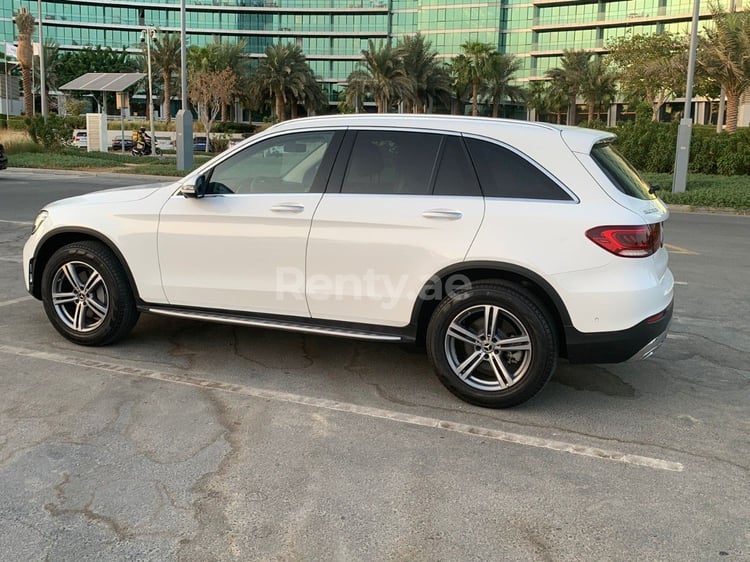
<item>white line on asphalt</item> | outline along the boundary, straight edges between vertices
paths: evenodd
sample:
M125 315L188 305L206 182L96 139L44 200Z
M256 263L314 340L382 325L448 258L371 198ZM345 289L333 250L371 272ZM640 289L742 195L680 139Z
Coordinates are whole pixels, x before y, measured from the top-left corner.
M688 284L687 282L675 281L674 280L674 284L677 285L687 286Z
M21 297L14 299L13 299L6 301L0 302L0 307L7 306L23 302L30 300L33 300L33 297L29 296L23 296L25 297Z
M682 472L684 468L681 463L560 441L513 433L473 425L461 424L429 417L415 416L401 412L318 398L233 384L182 374L174 374L131 367L37 350L0 345L0 353L101 370L118 374L138 377L259 398L382 419L411 425L431 428L510 443L541 448L604 460L609 460L649 468L669 471Z
M685 340L689 339L689 337L685 335L672 334L668 334L666 339Z
M0 223L6 224L10 224L22 226L30 226L34 223L31 222L21 221L6 220L0 219Z

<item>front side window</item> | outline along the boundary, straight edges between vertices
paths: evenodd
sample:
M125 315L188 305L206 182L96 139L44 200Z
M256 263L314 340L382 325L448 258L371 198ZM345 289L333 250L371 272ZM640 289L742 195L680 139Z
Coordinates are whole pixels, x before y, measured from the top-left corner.
M627 160L609 143L601 143L595 145L591 152L592 157L618 190L627 195L642 200L649 200L657 198L648 183L644 180Z
M375 194L430 195L433 171L442 139L441 135L427 133L378 130L374 131L358 131L344 178L342 193Z
M573 198L544 172L528 160L506 148L493 143L467 137L466 144L478 175L481 187L485 197L569 201Z
M254 144L218 164L211 173L205 194L301 193L306 193L311 191L319 167L334 136L333 131L295 133L272 138Z

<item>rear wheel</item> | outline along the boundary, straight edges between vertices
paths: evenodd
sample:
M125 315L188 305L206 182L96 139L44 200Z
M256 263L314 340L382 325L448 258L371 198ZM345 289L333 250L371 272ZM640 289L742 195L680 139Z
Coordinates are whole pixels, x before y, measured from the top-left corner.
M555 370L557 357L557 344L552 325L543 308L530 293L518 285L496 281L487 281L473 284L468 288L444 299L437 308L429 324L427 336L427 351L439 379L453 393L469 403L492 408L502 408L517 405L533 397L547 382Z
M53 325L64 337L76 343L84 345L105 345L121 339L128 334L137 321L139 315L127 277L120 263L110 250L100 242L84 241L66 245L55 252L47 263L42 276L42 298L46 314Z

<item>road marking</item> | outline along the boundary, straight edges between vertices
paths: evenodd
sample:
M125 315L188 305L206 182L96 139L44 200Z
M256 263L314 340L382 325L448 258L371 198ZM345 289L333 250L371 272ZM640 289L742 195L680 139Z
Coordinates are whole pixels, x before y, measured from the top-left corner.
M689 337L684 335L672 334L668 334L666 339L685 340L689 339Z
M695 255L700 255L700 253L696 252L670 244L663 244L668 249L670 253L674 254Z
M684 468L681 463L560 441L547 439L477 426L451 422L430 417L415 416L401 412L363 406L351 403L311 397L222 382L184 374L173 374L64 355L57 353L0 345L0 353L101 370L117 374L139 377L264 399L387 420L404 424L432 428L472 436L589 457L596 459L614 461L637 466L668 471L682 472Z
M674 281L675 286L676 285L686 286L689 284L686 282Z
M17 225L22 226L29 226L33 225L33 222L20 221L6 220L0 219L0 223L7 224Z
M22 259L20 258L0 257L0 261L12 262L17 263L22 263Z
M33 297L29 296L23 296L25 297L21 297L14 299L2 302L0 302L0 307L7 306L23 302L30 300L33 300Z

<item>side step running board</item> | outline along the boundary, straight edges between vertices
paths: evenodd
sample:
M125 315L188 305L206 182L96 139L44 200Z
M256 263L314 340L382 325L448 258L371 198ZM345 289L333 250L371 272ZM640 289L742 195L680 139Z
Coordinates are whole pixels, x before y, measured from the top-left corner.
M151 307L147 307L145 311L156 314L182 318L228 324L276 329L324 335L366 340L396 342L405 341L401 336L331 327L322 326L267 319L243 317L236 315L195 311L186 311Z

